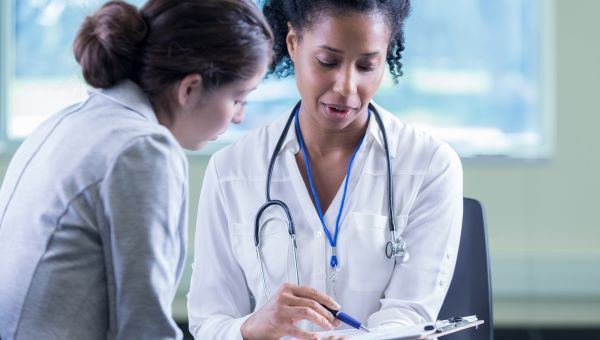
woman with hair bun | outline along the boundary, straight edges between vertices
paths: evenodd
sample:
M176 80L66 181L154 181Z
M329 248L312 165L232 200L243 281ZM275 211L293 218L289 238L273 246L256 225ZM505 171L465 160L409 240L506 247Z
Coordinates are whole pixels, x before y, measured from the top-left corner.
M188 164L182 148L198 149L224 131L229 123L242 121L245 97L258 85L271 61L273 35L261 12L251 0L150 0L140 9L121 1L110 1L83 22L74 43L73 50L86 82L94 88L84 102L67 108L47 120L25 140L10 162L0 192L0 339L171 339L183 336L171 316L171 305L183 268L186 249Z

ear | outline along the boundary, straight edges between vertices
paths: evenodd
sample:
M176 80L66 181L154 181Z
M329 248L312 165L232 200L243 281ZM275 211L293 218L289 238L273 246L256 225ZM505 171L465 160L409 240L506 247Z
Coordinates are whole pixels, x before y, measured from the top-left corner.
M286 41L288 52L292 61L294 61L296 56L298 43L299 39L299 36L294 28L290 22L287 23L288 29L288 33L286 37Z
M177 102L179 106L184 107L188 105L194 98L200 98L204 89L203 85L202 78L199 74L189 74L181 79L181 80L176 88L176 94Z

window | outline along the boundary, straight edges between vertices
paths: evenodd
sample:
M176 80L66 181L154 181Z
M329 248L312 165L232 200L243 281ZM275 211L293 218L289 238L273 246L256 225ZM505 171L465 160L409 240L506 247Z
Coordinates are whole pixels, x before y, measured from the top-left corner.
M547 8L538 0L491 1L475 0L462 0L449 2L433 0L420 0L411 2L412 11L405 25L406 47L402 60L404 75L396 86L387 76L375 97L375 101L404 120L419 126L453 145L462 157L501 156L520 158L540 158L551 154L551 114L543 99L550 87L543 78L547 60L542 60L542 54L545 50L541 34L548 25L542 22L549 15L542 15ZM299 100L294 80L265 81L250 97L245 124L231 129L232 140L249 128L257 127L279 115Z
M545 14L548 4L539 0L505 0L501 1L461 0L450 2L431 0L412 1L412 13L406 23L406 49L403 56L404 74L397 86L387 76L374 100L403 120L421 126L452 145L463 157L500 156L519 158L538 158L551 156L552 148L552 115L544 100L551 89L545 77L548 60L545 46L549 40L541 34L548 31L545 20L551 17ZM10 0L2 2L7 14L2 41L2 73L0 77L4 107L2 112L4 136L9 140L21 140L38 124L54 112L85 97L85 87L72 54L71 44L82 19L101 4L101 0ZM299 99L294 80L290 79L268 79L250 96L245 122L238 126L232 126L222 139L208 148L209 152L270 121L290 108Z
M72 44L78 29L84 18L98 8L105 1L97 0L9 0L2 3L2 13L8 13L6 20L2 20L6 34L1 39L4 62L1 79L7 84L3 88L6 98L2 114L4 118L3 131L5 138L10 141L23 139L38 125L52 114L71 104L81 101L87 97L86 88L79 67L74 58L72 50ZM128 1L140 6L143 0Z

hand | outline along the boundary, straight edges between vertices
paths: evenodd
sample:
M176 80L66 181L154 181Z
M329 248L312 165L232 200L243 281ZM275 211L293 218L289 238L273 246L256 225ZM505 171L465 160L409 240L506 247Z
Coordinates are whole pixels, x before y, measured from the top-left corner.
M310 287L285 283L270 300L243 323L241 327L241 333L244 339L248 340L255 339L278 339L284 336L292 336L299 339L318 339L316 333L306 331L296 326L296 321L307 320L319 326L325 330L331 330L341 325L340 321L324 308L321 304L333 309L340 309L339 305L330 297Z

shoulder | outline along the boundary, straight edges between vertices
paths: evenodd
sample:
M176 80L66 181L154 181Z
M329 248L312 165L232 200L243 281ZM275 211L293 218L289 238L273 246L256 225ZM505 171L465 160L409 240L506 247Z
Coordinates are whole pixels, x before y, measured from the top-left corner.
M176 204L186 199L188 184L188 169L187 160L180 148L163 135L144 135L132 139L119 150L115 150L112 158L107 165L105 172L101 175L100 196L113 202L119 202L128 207L134 206L165 205L159 209ZM136 202L127 202L131 200Z
M140 99L132 98L131 94L127 97L127 91L118 94L126 98L112 97L102 93L91 94L88 106L84 108L80 118L73 117L70 124L72 128L80 128L82 132L75 132L75 134L85 133L90 135L80 137L88 142L93 155L88 156L105 162L109 172L116 166L129 168L144 172L163 173L183 179L187 174L187 158L180 144L168 129L159 123L149 103L143 103Z
M130 160L139 162L139 167L150 166L156 168L160 167L159 162L166 162L166 164L178 164L178 173L187 171L187 159L182 148L170 131L159 123L147 99L137 92L136 88L130 89L125 88L117 92L116 90L92 93L88 102L79 118L73 116L71 123L72 127L80 129L90 136L86 138L98 155L103 155L107 163Z
M187 159L183 150L173 136L169 134L159 133L132 133L129 138L123 141L119 148L114 150L111 169L117 166L124 166L125 168L136 169L140 172L162 173L169 176L174 176L183 180L187 177Z
M402 121L396 116L381 107L377 107L382 117L382 120L386 129L390 146L390 153L394 160L395 166L401 168L409 167L415 170L426 172L432 165L441 164L448 166L460 166L460 158L453 148L447 143L437 138L430 133L420 128Z

